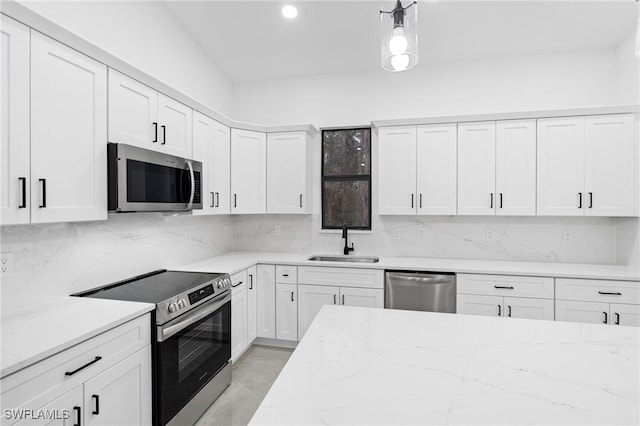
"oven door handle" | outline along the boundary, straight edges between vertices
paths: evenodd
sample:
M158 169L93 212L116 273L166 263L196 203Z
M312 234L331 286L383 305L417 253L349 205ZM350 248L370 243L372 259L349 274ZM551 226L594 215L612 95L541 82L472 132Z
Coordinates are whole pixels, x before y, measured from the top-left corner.
M162 326L157 326L157 342L163 342L189 326L205 318L222 307L223 305L231 300L231 292L227 291L225 294L217 296L193 311L170 322Z
M189 210L193 209L192 208L193 203L195 194L195 176L193 166L191 160L187 160L186 163L188 166L190 174L190 195L189 202L187 208Z

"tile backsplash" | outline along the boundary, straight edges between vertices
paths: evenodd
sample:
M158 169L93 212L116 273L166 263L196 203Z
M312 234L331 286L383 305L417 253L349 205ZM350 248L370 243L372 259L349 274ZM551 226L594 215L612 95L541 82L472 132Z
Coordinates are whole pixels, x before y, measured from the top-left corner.
M508 217L432 216L373 216L373 231L349 232L350 239L355 245L355 254L452 258L462 258L554 262L600 263L616 263L616 219L610 218ZM239 216L235 218L235 238L233 242L233 250L249 250L318 253L342 253L343 242L340 232L320 231L320 216L314 215L283 216L279 215ZM274 226L281 226L280 236L274 234Z
M14 275L3 279L0 287L2 311L6 312L18 309L22 306L35 304L172 265L194 261L230 251L233 228L232 217L196 217L188 215L168 215L157 213L138 213L133 214L110 214L107 221L32 225L6 226L0 227L0 232L2 252L9 252L14 254Z

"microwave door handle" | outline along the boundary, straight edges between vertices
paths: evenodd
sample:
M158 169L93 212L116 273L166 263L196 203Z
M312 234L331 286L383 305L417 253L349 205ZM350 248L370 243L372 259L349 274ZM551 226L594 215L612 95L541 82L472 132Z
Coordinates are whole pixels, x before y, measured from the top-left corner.
M192 209L193 202L195 194L195 177L193 168L191 160L187 160L186 162L189 168L190 176L190 185L191 187L190 192L190 196L188 206L187 205L188 211Z

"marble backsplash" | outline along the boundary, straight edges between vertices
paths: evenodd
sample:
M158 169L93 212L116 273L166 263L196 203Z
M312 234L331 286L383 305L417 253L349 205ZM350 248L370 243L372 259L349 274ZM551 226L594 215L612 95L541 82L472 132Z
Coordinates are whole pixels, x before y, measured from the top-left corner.
M0 226L1 249L3 253L10 252L14 257L14 275L3 279L0 286L1 296L1 307L4 313L18 309L22 306L35 304L165 267L169 264L187 263L226 252L231 250L233 223L232 217L176 215L166 215L158 213L138 213L134 214L110 214L107 221L13 226Z
M354 254L373 255L484 259L553 262L599 263L610 264L616 263L616 219L611 218L541 217L401 216L373 216L373 232L353 231L349 235L355 246ZM285 216L281 215L235 216L233 250L279 251L303 253L342 253L343 241L339 231L320 231L320 216L314 215ZM563 233L570 233L570 242L563 241ZM276 237L274 229L277 225L281 227L280 235Z

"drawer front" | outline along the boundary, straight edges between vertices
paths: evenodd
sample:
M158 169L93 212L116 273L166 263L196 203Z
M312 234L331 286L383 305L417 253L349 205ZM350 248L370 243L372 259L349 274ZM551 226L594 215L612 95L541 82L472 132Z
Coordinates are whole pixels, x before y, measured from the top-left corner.
M377 288L382 289L384 286L384 274L383 270L367 269L324 267L299 267L299 284L305 284L352 287L365 288Z
M232 291L236 292L237 291L241 290L247 287L247 274L246 269L242 271L231 275Z
M70 348L64 351L2 379L1 383L3 408L20 409L37 409L117 363L151 343L151 326L150 313L142 316ZM92 362L97 361L71 375L66 375L65 372L72 372ZM2 424L13 424L3 417ZM96 361L97 356L102 358Z
M461 294L468 294L539 298L554 299L554 279L546 277L513 276L491 275L462 274L457 274L457 292Z
M287 284L297 284L298 280L297 275L298 275L297 266L292 266L276 265L276 283Z
M603 302L630 304L640 304L640 282L636 281L616 281L600 280L578 279L562 279L558 278L556 281L556 299L567 300Z

